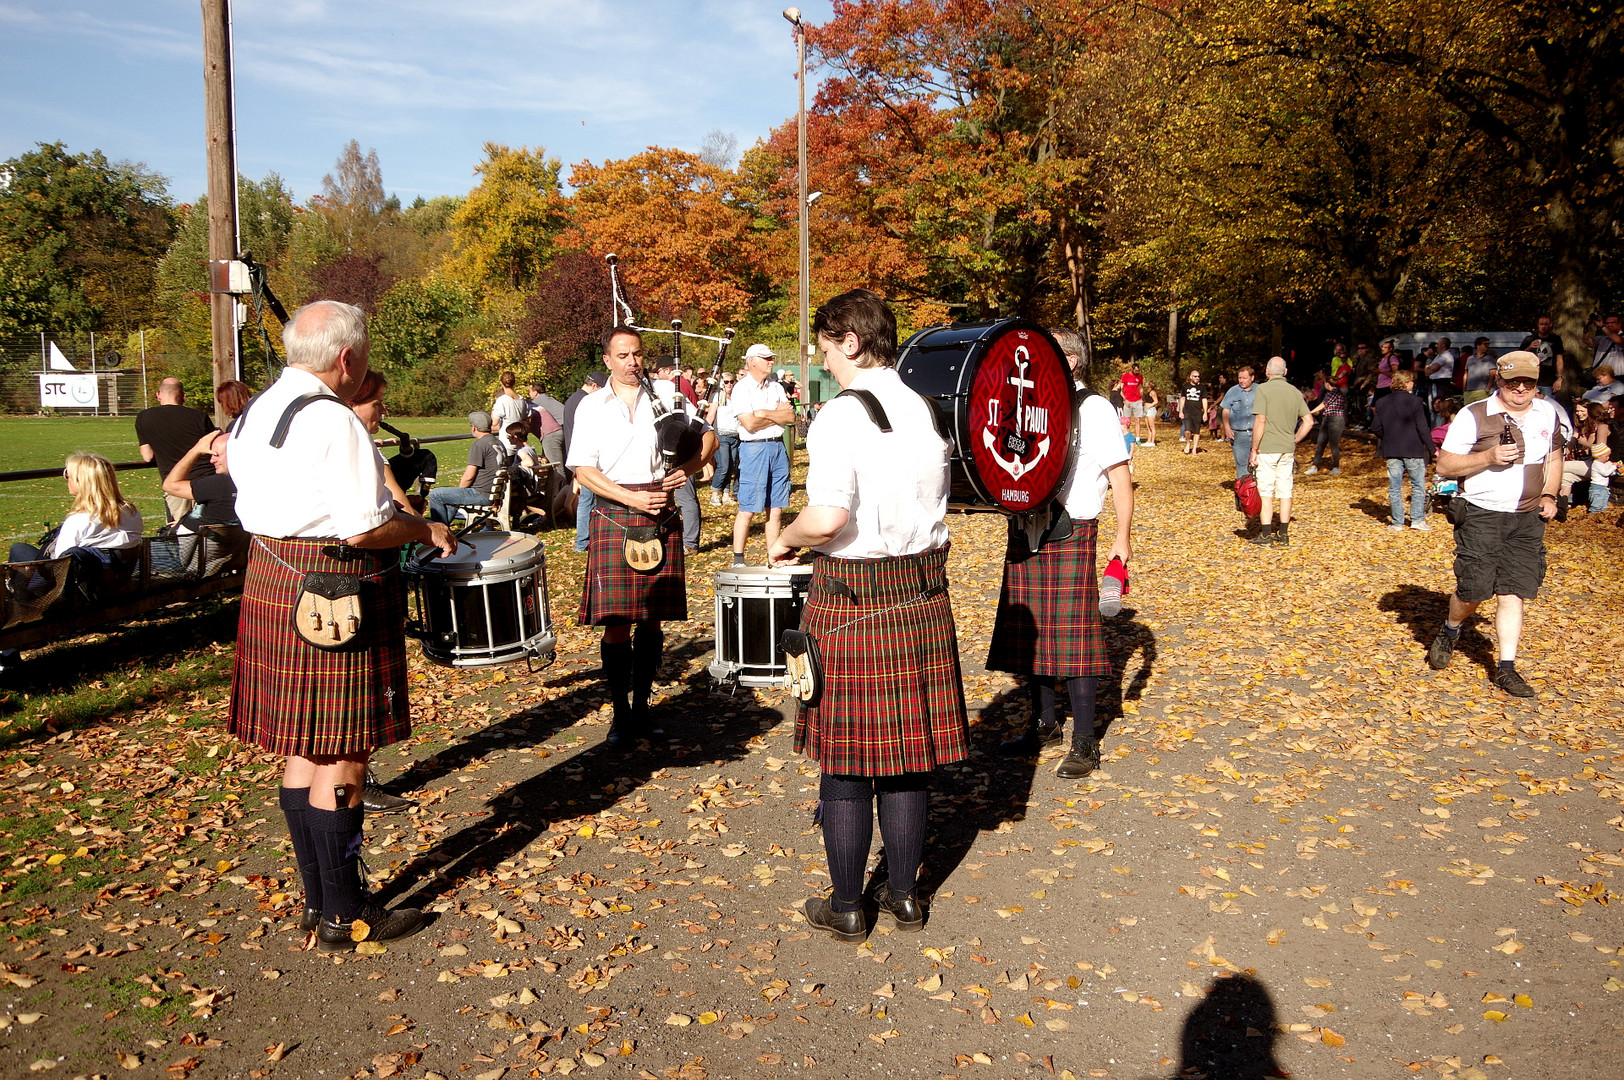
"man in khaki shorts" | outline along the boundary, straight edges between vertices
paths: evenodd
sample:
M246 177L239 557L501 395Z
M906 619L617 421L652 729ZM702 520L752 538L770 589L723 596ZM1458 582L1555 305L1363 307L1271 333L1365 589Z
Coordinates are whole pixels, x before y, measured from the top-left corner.
M1287 365L1283 357L1275 356L1269 360L1266 371L1268 380L1256 390L1253 406L1253 443L1249 463L1256 478L1261 499L1260 532L1249 540L1255 544L1289 544L1288 528L1291 517L1291 500L1296 446L1313 430L1314 422L1300 391L1286 379ZM1279 499L1280 519L1277 533L1273 519L1273 501Z

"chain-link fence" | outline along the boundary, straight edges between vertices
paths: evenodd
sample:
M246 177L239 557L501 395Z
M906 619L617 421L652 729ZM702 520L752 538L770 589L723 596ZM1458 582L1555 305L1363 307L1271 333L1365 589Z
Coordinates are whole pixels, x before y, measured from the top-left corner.
M0 340L0 414L19 415L53 414L127 416L156 403L155 393L163 375L199 368L200 360L190 354L174 355L147 351L144 331L111 333L43 334ZM202 388L208 387L207 360L201 361Z

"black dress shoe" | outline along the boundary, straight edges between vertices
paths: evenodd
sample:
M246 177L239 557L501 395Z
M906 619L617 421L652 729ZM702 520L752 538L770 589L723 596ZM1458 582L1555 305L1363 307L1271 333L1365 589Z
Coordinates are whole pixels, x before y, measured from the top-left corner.
M861 909L850 912L833 912L830 898L825 896L807 901L803 910L809 926L827 931L838 940L849 942L862 942L867 936L868 930L864 913Z
M1000 752L1010 756L1030 756L1039 753L1044 747L1060 741L1063 736L1061 725L1040 723L1030 724L1021 735L1005 740L998 745Z
M893 916L898 930L902 932L917 932L923 928L925 917L923 909L918 900L912 895L898 895L891 893L889 882L879 886L874 893L874 900L881 910L888 912Z
M354 948L358 940L375 941L389 941L408 935L421 927L424 921L423 913L417 908L400 908L388 911L369 898L355 920L345 921L329 920L324 914L317 930L319 952L347 951ZM357 940L354 924L357 920L366 924L366 932Z
M370 779L363 786L362 804L366 813L378 815L399 813L414 805L413 800L392 794Z
M1079 753L1075 747L1062 761L1056 772L1059 777L1067 779L1083 779L1100 768L1100 748L1096 744L1086 750Z
M298 928L303 932L308 933L317 930L321 920L322 913L320 908L310 906L307 904L303 909Z

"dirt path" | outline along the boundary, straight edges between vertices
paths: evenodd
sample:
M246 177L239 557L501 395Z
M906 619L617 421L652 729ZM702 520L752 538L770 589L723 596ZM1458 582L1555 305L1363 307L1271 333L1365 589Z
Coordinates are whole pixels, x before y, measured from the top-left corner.
M0 870L0 1075L173 1077L517 1077L579 1073L647 1077L1120 1077L1609 1076L1624 1028L1619 675L1609 658L1624 625L1595 568L1616 564L1614 516L1552 528L1548 589L1530 610L1521 667L1543 694L1533 705L1502 697L1487 683L1488 624L1470 627L1454 666L1435 676L1422 656L1451 584L1449 532L1390 534L1368 509L1385 505L1385 473L1356 445L1338 478L1301 479L1291 548L1258 550L1235 539L1227 447L1191 460L1170 445L1141 455L1133 608L1110 631L1120 680L1107 694L1106 767L1083 783L1059 780L1054 763L1001 759L994 747L1026 715L1024 693L981 668L999 580L1002 519L954 517L953 578L977 754L939 778L927 861L934 896L924 932L898 935L886 919L861 947L808 932L797 908L828 881L812 821L816 772L791 751L792 715L780 694L716 694L707 676L713 550L691 574L693 622L672 627L662 706L670 742L626 757L609 752L592 637L564 629L559 663L542 674L413 668L417 737L380 755L381 773L419 801L413 814L368 822L369 861L387 896L433 908L433 925L379 955L323 958L291 926L299 900L267 762L222 736L217 692L12 746L0 782L7 869ZM573 612L579 557L554 553L550 566L557 621Z

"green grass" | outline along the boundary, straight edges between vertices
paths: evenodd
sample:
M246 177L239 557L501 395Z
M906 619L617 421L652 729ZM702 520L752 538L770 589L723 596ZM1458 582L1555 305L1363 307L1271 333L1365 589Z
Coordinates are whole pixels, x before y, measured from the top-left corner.
M83 451L100 453L119 463L140 461L133 416L114 418L80 417L0 417L0 472L61 466L70 452ZM0 541L7 545L17 541L36 542L49 524L61 522L72 504L61 478L0 483ZM160 478L154 468L118 474L122 490L141 512L149 535L165 521ZM467 431L466 421L456 417L444 418L390 418L391 423L415 436L459 434ZM459 465L460 455L439 451L443 461Z

